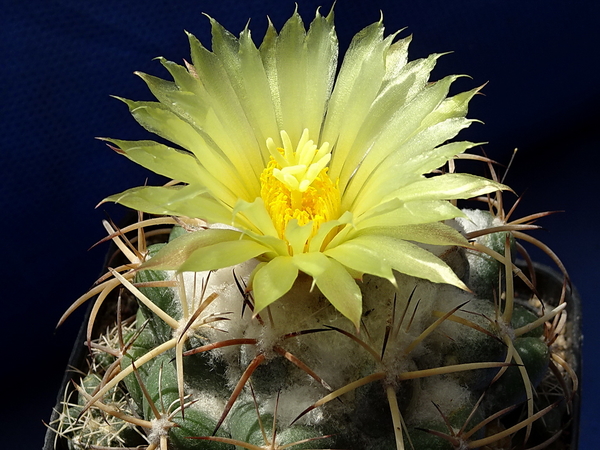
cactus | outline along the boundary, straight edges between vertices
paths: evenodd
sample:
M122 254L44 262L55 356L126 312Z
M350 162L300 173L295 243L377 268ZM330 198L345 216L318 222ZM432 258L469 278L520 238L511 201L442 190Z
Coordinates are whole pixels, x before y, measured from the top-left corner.
M73 448L224 449L344 448L349 449L417 449L511 448L523 444L545 449L561 432L560 425L535 427L542 420L558 422L578 384L574 373L554 345L561 335L568 278L558 258L529 233L543 213L511 221L503 206L503 189L490 160L470 156L490 163L491 180L454 172L454 161L475 144L467 142L445 143L472 122L465 118L468 102L479 89L447 97L454 76L429 84L428 77L439 55L406 63L409 39L384 38L380 21L355 36L335 81L337 46L332 13L323 18L318 12L307 33L297 12L278 34L271 24L260 48L254 46L247 29L236 39L212 19L213 51L209 52L191 35L192 63L183 67L161 59L175 82L140 75L160 102L124 101L141 125L184 148L176 149L151 141L131 142L108 139L112 148L145 167L178 181L162 187L139 187L107 198L139 211L139 221L120 230L105 221L108 234L127 261L108 270L93 289L69 307L61 322L76 308L95 296L87 330L91 367L64 402L58 422L50 424ZM565 288L559 305L549 306L537 294L533 272L517 268L514 254L524 252L522 239L545 250L565 273ZM93 326L108 298L117 304L113 326L97 337ZM486 202L486 210L459 210L455 201L473 197ZM515 296L516 278L531 289L528 298ZM125 301L136 305L126 314Z

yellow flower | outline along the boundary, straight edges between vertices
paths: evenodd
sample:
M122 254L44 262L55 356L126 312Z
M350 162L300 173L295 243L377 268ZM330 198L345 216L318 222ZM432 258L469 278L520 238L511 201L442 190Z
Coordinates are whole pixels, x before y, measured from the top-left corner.
M184 66L160 59L175 81L171 82L140 73L159 102L125 101L136 120L148 130L176 144L177 149L151 141L132 142L108 139L128 158L156 172L180 182L177 186L134 188L106 199L149 213L200 218L218 226L184 235L167 244L145 267L194 271L214 270L257 258L261 261L253 273L252 285L257 313L290 290L300 271L311 276L316 286L336 308L358 326L362 310L361 292L356 282L365 272L396 282L393 271L466 288L445 263L413 242L440 245L467 245L463 237L441 222L462 214L449 200L468 198L505 188L493 181L466 174L431 174L434 170L475 144L468 142L447 142L473 122L465 118L468 103L478 89L447 97L455 75L431 83L428 78L440 54L407 63L409 37L395 41L396 34L386 37L380 20L356 34L336 76L338 47L332 13L325 17L317 13L307 32L300 16L295 12L279 33L270 24L260 48L255 47L247 28L236 38L212 19L212 52L190 35L192 63Z

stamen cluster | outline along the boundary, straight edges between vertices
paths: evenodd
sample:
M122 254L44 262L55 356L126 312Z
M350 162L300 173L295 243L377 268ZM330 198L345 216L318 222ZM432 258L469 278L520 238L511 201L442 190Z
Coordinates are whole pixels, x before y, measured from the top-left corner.
M338 185L329 178L327 165L331 159L331 155L328 143L324 143L320 149L308 137L308 130L305 130L295 151L285 130L281 132L284 148L277 148L271 138L266 142L271 155L269 163L261 175L261 196L272 219L280 238L285 239L285 231L289 222L294 219L298 220L298 225L303 226L312 222L312 236L316 233L322 223L339 218L340 196Z

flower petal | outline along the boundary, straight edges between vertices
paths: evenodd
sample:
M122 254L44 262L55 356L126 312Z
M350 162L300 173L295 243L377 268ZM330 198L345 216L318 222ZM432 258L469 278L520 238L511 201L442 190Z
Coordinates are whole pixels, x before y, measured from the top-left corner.
M334 259L345 266L362 274L367 273L386 279L395 285L396 281L390 265L383 260L376 250L365 246L354 240L350 240L325 251L324 254Z
M463 212L449 202L444 200L436 200L414 201L405 203L398 199L394 198L381 204L377 207L372 209L354 221L354 226L356 230L379 226L395 226L428 223L446 220L464 216Z
M191 254L179 268L179 271L199 272L218 269L235 265L249 260L270 251L269 248L253 240L247 239L239 239L221 242L198 249Z
M321 292L337 310L351 321L358 330L360 326L360 319L362 315L362 294L356 282L348 272L346 268L335 260L331 259L330 264L326 271L319 277L315 280L318 288Z
M309 246L309 251L314 252L321 251L325 244L328 237L333 231L336 227L340 227L347 226L353 223L353 214L349 211L345 211L341 217L335 220L331 220L322 224L315 235L311 240Z
M209 194L204 187L193 185L187 186L160 187L150 186L144 186L133 188L106 198L103 202L110 201L121 204L127 207L150 214L182 216L196 218L200 218L212 223L231 223L233 218L232 211Z
M192 152L203 166L227 179L229 188L240 198L254 198L252 192L259 189L257 179L252 181L244 171L241 176L238 171L207 134L182 119L159 102L137 102L121 99L127 104L133 117L146 129Z
M285 237L292 249L293 255L296 255L304 252L306 244L313 231L313 224L311 222L299 227L297 219L292 219L287 225L285 231Z
M333 25L333 11L326 17L321 16L318 11L307 34L300 15L296 11L285 24L278 35L271 22L264 40L260 47L275 107L280 129L286 131L293 142L298 142L304 129L308 128L312 133L319 133L333 83L337 62L337 40ZM278 136L272 136L273 140L278 141Z
M431 253L416 245L391 236L366 234L348 241L341 245L366 248L363 253L370 251L379 255L383 262L399 272L438 283L445 283L453 285L465 290L469 290L450 268L440 259ZM348 261L355 266L361 263ZM374 270L380 267L373 265Z
M209 51L192 35L188 33L194 69L205 91L205 95L210 103L212 112L216 121L220 125L220 129L216 127L209 132L213 139L237 169L239 176L252 186L254 195L259 192L258 178L264 167L263 153L264 142L258 142L256 137L243 109L240 100L233 87L221 60L216 54Z
M275 110L264 65L259 51L252 40L250 30L245 27L238 40L213 19L209 17L212 27L212 49L221 61L224 69L227 73L232 87L235 91L241 106L253 131L262 153L263 167L269 160L269 155L265 143L268 138L278 139L279 131Z
M210 192L224 203L233 208L238 197L225 184L214 176L200 164L196 157L190 153L151 141L127 141L103 138L102 140L110 142L118 146L117 150L131 160L163 176L176 180L206 187L210 186Z
M330 99L320 142L329 142L334 148L329 175L334 179L338 178L347 160L355 138L361 127L380 88L385 72L385 52L389 48L392 37L383 40L383 23L379 21L365 28L354 37L345 56ZM339 185L343 189L345 184L345 180Z
M384 199L388 198L390 194L406 185L422 179L421 175L429 172L440 167L453 157L476 144L467 142L459 144L454 143L438 147L437 146L454 137L461 130L469 126L472 121L462 118L453 118L434 125L415 136L383 160L378 167L374 168L355 197L345 196L345 203L353 202L351 206L343 205L349 207L358 215L378 204Z
M273 259L259 268L254 274L252 280L252 288L254 295L255 307L254 312L257 313L281 297L291 289L298 275L298 268L293 262L291 256L280 256Z
M353 152L352 158L347 161L347 169L340 174L340 188L343 193L343 207L347 207L348 202L357 196L365 183L372 175L375 170L393 151L400 155L405 155L406 149L400 150L402 145L422 130L422 124L429 114L436 109L445 98L453 81L458 77L450 76L427 86L407 104L401 106L374 141L363 160L355 160L359 157L363 158L359 152Z
M427 244L445 246L468 246L468 240L455 229L441 222L429 223L391 227L374 227L358 233L355 236L370 234L375 235L385 235L399 239Z
M305 39L306 65L307 69L306 78L306 90L301 97L305 103L304 111L303 126L316 133L320 132L323 120L325 116L328 103L334 84L338 58L338 43L333 20L333 7L328 15L324 17L317 11L315 18L311 23Z
M398 198L405 202L417 200L441 199L445 200L454 199L466 199L500 190L511 190L507 186L489 179L469 174L457 173L451 173L427 178L411 184L400 189L389 197Z
M299 269L313 277L314 282L320 291L339 312L352 321L354 325L358 328L360 323L360 318L362 314L362 295L355 281L350 275L345 267L334 259L329 258L322 253L304 253L293 257L293 261Z
M408 49L413 37L408 35L406 38L400 39L392 44L387 51L385 60L386 70L381 91L378 97L381 97L382 93L385 93L390 84L397 80L401 72L404 70L408 60Z
M174 83L141 73L137 73L146 83L151 91L163 106L193 127L203 138L211 150L234 167L244 176L249 166L259 173L264 163L260 149L264 142L256 139L253 131L249 126L245 114L238 105L238 101L230 86L225 88L226 93L200 82L198 72L203 76L202 67L197 68L189 66L195 75L190 74L185 68L161 59L161 63L168 69L176 82ZM227 78L215 55L203 49L207 56L200 61L212 60L213 72L220 72L219 82L226 85ZM242 145L237 145L232 135L236 138L242 138ZM194 48L195 39L190 36L190 45ZM222 97L229 95L228 102ZM235 137L236 131L243 134ZM203 162L202 155L196 155ZM217 99L213 92L217 91ZM232 129L233 124L236 128Z
M469 91L463 92L451 97L446 98L422 123L422 129L426 128L435 124L451 118L465 117L468 111L468 105L471 99L483 88L481 86Z
M397 119L406 105L410 103L414 98L418 94L426 87L430 72L433 68L439 55L432 55L426 59L414 61L406 65L400 72L395 79L384 82L380 91L374 100L364 120L360 125L360 130L351 144L351 148L347 148L347 155L343 170L338 176L342 179L342 186L344 186L352 175L354 171L380 139L383 132L388 129L393 121L398 122L395 126L404 132L408 132L401 119Z
M235 206L233 212L236 218L236 221L243 221L245 228L266 236L278 237L278 233L268 212L265 207L264 201L261 197L257 197L253 202L247 202L240 199Z
M168 270L178 270L195 251L209 246L224 242L232 241L236 241L240 239L241 233L233 230L221 229L208 229L184 234L171 241L163 247L149 260L143 263L141 269Z
M468 245L468 241L454 229L442 223L436 222L426 224L395 227L375 227L352 234L350 239L341 244L326 250L324 254L335 259L345 266L362 273L367 273L388 279L392 284L396 285L396 280L392 272L392 265L383 257L378 248L369 246L369 241L380 236L404 241L409 240L428 244L445 246L449 245L464 246ZM366 241L358 237L369 236Z
M138 164L156 173L166 177L188 183L204 184L200 174L202 167L191 153L177 149L152 141L128 141L104 138L103 140L117 146L116 150Z

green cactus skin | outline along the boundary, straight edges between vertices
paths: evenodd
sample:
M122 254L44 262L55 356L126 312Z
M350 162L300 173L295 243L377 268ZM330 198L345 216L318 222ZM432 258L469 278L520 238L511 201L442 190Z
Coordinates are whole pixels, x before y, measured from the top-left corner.
M513 312L511 322L511 326L513 329L517 329L535 321L539 318L531 311L521 306L516 306ZM544 326L540 326L522 335L522 337L533 337L542 338L544 331Z
M143 381L147 390L151 395L152 402L160 408L172 408L177 407L179 402L176 371L169 355L164 355L155 359L147 376ZM191 450L199 448L198 442L188 438L195 436L204 436L212 434L217 422L201 409L193 407L185 409L185 418L180 412L174 416L173 421L179 425L169 430L169 440L176 449ZM218 450L224 450L230 447L218 442L208 442L203 442L203 448ZM144 416L147 420L155 418L148 400L144 399L143 406ZM217 435L225 436L222 432ZM169 411L160 411L164 414Z
M499 284L503 277L503 267L500 262L488 255L469 250L467 256L470 266L468 286L480 297L492 300L497 297ZM479 210L464 210L470 220L460 218L456 221L468 231L485 229L499 225L500 223L490 212ZM511 254L515 256L515 240L511 233L505 232L498 232L484 235L475 240L484 245L490 249L504 256L507 235L509 239L511 248Z
M240 402L232 409L229 424L230 433L232 438L236 440L258 446L264 446L268 445L273 433L273 416L269 414L261 414L260 421L256 413L256 405L251 401L247 402ZM294 425L286 428L276 436L279 445L286 445L309 439L319 438L323 435L318 428ZM315 442L311 441L303 444L294 445L294 449L307 449L314 448ZM319 440L319 445L326 445L333 440L330 438ZM261 422L264 429L268 442L265 442L265 437L261 430Z
M549 360L549 352L548 347L539 337L522 337L515 340L513 344L516 350L523 360L523 362L533 386L537 386L541 381L547 369ZM520 372L517 367L509 367L501 378L491 386L487 400L489 404L507 407L513 404L523 402L526 398L525 390Z
M453 433L458 434L463 427L467 431L471 430L474 425L485 419L483 411L479 409L472 415L474 403L468 405L464 405L451 411L446 411L443 417L439 416L438 420L431 420L416 424L410 428L408 433L410 440L406 439L406 448L410 448L411 442L415 449L441 450L452 450L456 448L450 441L431 433L430 431L436 431L447 435ZM483 437L484 429L475 434L475 438L479 438ZM448 424L452 427L452 432L448 428Z

